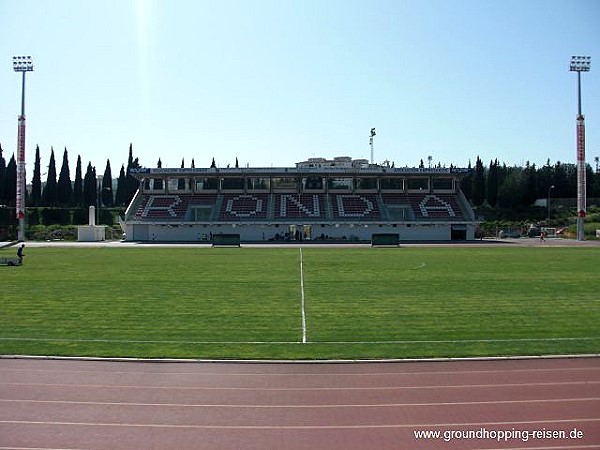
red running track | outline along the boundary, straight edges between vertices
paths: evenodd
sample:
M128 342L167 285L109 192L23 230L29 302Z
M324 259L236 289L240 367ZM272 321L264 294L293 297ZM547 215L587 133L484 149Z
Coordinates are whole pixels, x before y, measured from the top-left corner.
M440 449L474 448L583 449L600 448L600 358L595 358L515 360L329 364L291 363L287 364L127 362L58 360L0 359L0 448L98 448L257 449ZM417 438L415 433L439 433L439 437Z

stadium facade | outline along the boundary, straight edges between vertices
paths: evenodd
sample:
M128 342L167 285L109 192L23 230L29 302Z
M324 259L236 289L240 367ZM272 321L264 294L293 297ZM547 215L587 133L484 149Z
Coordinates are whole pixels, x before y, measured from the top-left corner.
M288 168L143 168L131 172L139 181L139 188L127 209L124 222L126 240L147 241L210 242L215 235L238 234L242 242L261 242L295 240L363 242L371 240L374 234L398 234L400 241L445 241L474 239L477 222L472 209L460 189L460 181L470 170L459 168L397 168L370 164L365 160L353 160L347 156L332 159L312 158Z

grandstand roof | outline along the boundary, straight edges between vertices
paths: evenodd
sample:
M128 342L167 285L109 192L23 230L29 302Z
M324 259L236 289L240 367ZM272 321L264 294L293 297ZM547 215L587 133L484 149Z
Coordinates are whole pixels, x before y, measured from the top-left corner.
M464 168L411 168L407 167L395 168L372 165L368 167L309 167L261 168L145 168L131 169L129 173L138 178L144 178L148 175L188 175L192 176L203 175L276 175L284 176L288 175L318 174L329 175L333 174L346 175L446 175L451 174L457 176L463 176L469 173L472 169Z

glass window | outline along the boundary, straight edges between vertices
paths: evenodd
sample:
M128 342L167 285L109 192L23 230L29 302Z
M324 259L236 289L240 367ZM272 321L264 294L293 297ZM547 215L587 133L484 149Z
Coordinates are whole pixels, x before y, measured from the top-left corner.
M219 182L218 178L202 178L195 180L195 188L196 192L207 191L214 191L218 190L219 186Z
M324 188L324 184L323 177L319 176L307 176L302 179L302 183L304 191L305 190L323 190Z
M189 184L185 182L188 181L184 178L169 178L168 181L168 188L169 192L185 192L189 191Z
M281 190L296 191L298 188L298 181L296 178L288 177L284 177L280 178L273 178L271 183L274 190Z
M270 186L270 179L268 178L250 178L246 179L246 185L248 190L269 190Z
M223 178L222 183L222 189L225 190L243 190L244 188L244 179L242 178Z
M163 191L163 180L161 179L144 179L143 184L143 190L147 192Z
M404 179L402 178L382 178L380 182L380 186L382 190L404 190Z
M409 178L407 181L407 189L410 190L428 190L429 186L429 179L427 178Z
M167 182L167 184L169 192L173 192L177 190L178 184L178 179L168 179Z
M434 191L435 190L452 190L453 188L453 179L451 178L433 178L432 182Z
M377 179L375 178L358 178L354 181L356 181L355 185L357 190L373 190L377 189Z
M329 178L328 183L328 185L329 189L336 190L352 190L353 180L352 178Z

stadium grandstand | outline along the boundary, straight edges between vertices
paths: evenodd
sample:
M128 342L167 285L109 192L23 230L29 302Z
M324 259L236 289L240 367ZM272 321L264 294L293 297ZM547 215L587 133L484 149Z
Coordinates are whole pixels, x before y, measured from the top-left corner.
M476 224L473 211L460 189L460 181L470 170L459 168L399 168L370 164L367 160L338 157L332 160L313 158L287 168L142 168L131 172L139 181L139 188L127 209L124 221L126 240L149 241L208 242L216 235L239 235L242 242L262 242L292 240L370 242L374 234L397 234L401 241L445 241L474 239Z

